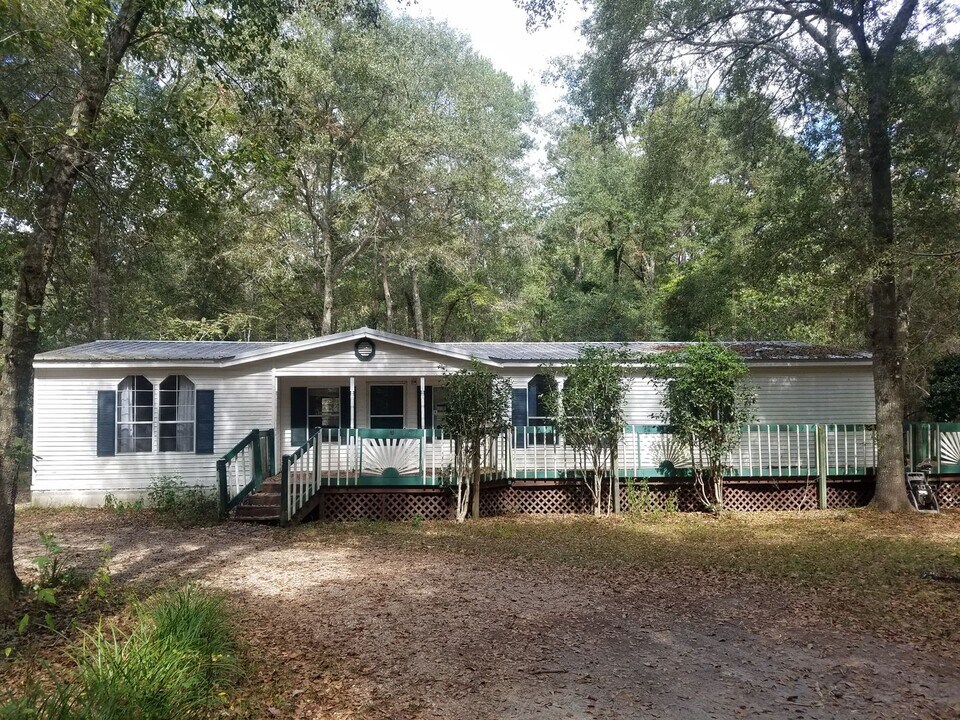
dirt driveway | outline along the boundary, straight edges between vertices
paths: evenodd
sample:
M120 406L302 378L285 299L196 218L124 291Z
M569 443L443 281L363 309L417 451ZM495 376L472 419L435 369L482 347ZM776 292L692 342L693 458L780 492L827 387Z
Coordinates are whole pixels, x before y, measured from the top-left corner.
M418 553L370 533L345 534L320 530L291 532L233 524L185 530L98 513L25 513L18 523L17 559L26 571L29 558L38 552L37 530L53 530L76 564L93 566L103 541L112 545L115 580L153 584L194 579L227 593L235 604L253 660L249 688L266 716L311 718L372 717L411 718L838 718L960 718L960 672L956 654L829 626L811 612L809 603L752 583L710 576L680 577L657 573L590 572L425 546Z

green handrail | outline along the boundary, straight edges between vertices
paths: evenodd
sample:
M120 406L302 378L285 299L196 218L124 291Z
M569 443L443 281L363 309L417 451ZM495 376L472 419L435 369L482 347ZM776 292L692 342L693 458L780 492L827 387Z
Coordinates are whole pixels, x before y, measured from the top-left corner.
M248 495L261 486L264 479L275 474L275 429L264 430L254 429L217 461L217 468L220 516L224 517ZM244 485L235 495L231 496L228 481L228 465L248 449L252 450L250 477ZM265 458L263 452L263 444L265 440L267 445Z

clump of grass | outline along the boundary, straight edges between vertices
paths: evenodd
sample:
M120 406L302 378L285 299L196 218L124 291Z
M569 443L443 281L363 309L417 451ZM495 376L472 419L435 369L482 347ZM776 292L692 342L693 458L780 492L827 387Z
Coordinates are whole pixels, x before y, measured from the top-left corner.
M194 587L165 593L137 608L132 629L125 631L113 625L101 625L86 635L73 654L77 667L66 683L56 684L53 690L36 685L24 695L0 706L1 720L123 720L134 717L144 720L165 720L169 718L202 718L223 702L226 693L237 676L236 644L224 600Z

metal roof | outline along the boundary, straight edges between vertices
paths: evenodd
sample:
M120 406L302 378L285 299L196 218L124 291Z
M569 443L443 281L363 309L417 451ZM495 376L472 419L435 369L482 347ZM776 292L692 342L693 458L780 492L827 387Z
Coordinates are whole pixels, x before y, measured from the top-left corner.
M273 342L188 341L136 340L102 340L37 354L36 359L43 361L113 362L122 361L209 361L214 362L232 359L245 353L284 345L287 343Z
M36 360L42 362L209 362L245 361L245 357L250 356L251 360L264 356L309 350L311 341L275 342L125 340L103 340L37 354ZM681 348L689 343L677 342L457 342L432 343L361 327L354 331L318 338L314 342L337 341L368 337L446 355L469 357L499 363L544 363L570 361L577 357L581 349L587 346L617 348L625 347L638 355L660 353ZM867 351L780 341L734 341L722 343L748 361L763 362L824 361L867 361L872 356Z
M583 347L625 348L638 355L656 354L680 349L692 343L677 342L485 342L481 343L437 343L442 347L454 348L463 353L502 362L543 362L575 360ZM730 341L721 343L748 361L776 361L829 360L844 361L869 360L871 356L868 351L815 345L789 341Z

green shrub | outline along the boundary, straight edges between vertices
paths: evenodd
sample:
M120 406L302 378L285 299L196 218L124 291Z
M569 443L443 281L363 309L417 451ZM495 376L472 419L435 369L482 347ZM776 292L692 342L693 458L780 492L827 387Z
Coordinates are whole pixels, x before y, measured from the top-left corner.
M162 595L140 609L137 627L127 636L114 628L100 628L87 636L77 660L78 682L83 689L85 708L90 717L112 720L130 717L133 707L138 718L149 719L198 717L222 700L219 693L236 674L235 647L231 628L226 620L227 610L222 600L195 588L189 587L183 590Z
M114 626L100 626L86 636L74 655L76 670L65 683L55 685L52 691L35 684L25 693L0 705L0 720L123 720L134 717L144 720L186 719L206 717L220 704L239 673L233 631L228 621L228 609L223 600L194 587L163 594L137 608L134 627L128 633Z
M657 518L664 514L673 514L679 512L678 493L675 489L667 495L663 509L658 506L651 492L648 479L644 478L637 479L627 478L626 492L627 498L627 505L626 509L628 516L636 518L642 517Z
M168 517L181 524L206 524L216 522L218 518L218 500L210 489L197 485L186 485L178 475L161 475L154 478L151 482L148 495L152 506L158 514Z

